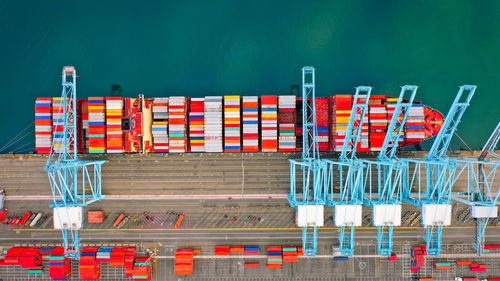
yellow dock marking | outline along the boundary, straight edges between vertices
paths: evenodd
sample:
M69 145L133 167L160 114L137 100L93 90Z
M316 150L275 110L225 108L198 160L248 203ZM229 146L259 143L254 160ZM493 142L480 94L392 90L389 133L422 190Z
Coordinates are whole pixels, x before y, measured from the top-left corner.
M79 229L79 231L172 231L176 232L185 231L246 231L269 231L292 230L300 230L303 228L295 227L289 228L190 228L182 229L160 228L128 228L130 229L124 228L119 229L113 228L109 229ZM39 232L48 231L60 231L57 229L13 229L13 231L35 231ZM471 229L476 227L474 226L446 226L442 228L449 229ZM423 229L424 227L415 226L417 227L395 227L397 231L397 229ZM337 230L339 227L323 227L318 230ZM377 229L377 227L356 227L356 229L373 230ZM500 226L487 226L487 228L500 228Z

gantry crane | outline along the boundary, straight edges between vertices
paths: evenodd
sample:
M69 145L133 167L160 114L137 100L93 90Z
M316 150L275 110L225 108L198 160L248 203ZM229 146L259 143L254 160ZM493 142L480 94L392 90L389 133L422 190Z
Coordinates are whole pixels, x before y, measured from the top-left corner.
M303 120L303 147L302 156L300 160L289 159L290 163L290 192L288 195L288 200L291 206L296 208L296 222L297 226L302 227L303 250L305 255L312 256L316 256L317 246L317 228L323 226L324 222L324 208L326 196L325 190L327 166L325 162L320 159L319 148L317 142L316 103L315 102L315 69L310 66L302 67L302 98ZM300 173L303 180L298 182L297 178L300 178Z
M490 218L497 217L498 213L498 200L500 193L500 156L494 152L500 138L500 121L482 149L480 154L477 159L469 158L458 159L464 168L460 169L460 174L467 174L467 188L465 199L459 195L464 195L462 191L454 191L452 199L470 205L471 207L471 216L476 220L476 237L474 247L479 256L484 252L485 232L487 224Z
M403 195L403 200L421 208L422 216L422 223L426 228L426 233L425 238L427 251L430 255L439 256L441 248L441 239L443 226L451 225L451 195L452 187L457 180L461 170L465 167L458 161L447 156L446 154L452 138L462 117L472 98L476 89L475 85L465 85L461 86L436 138L426 157L422 159L405 159L407 167L404 178ZM425 188L422 187L422 181L425 181Z
M372 160L362 160L366 167L365 172L366 180L365 187L368 191L365 197L364 204L373 208L372 224L378 228L377 240L378 246L377 248L379 255L388 256L392 255L393 237L393 226L401 226L401 206L402 202L401 197L405 167L404 162L400 161L396 154L400 139L411 107L418 87L410 85L405 85L401 89L395 108L384 139L383 145L379 153L376 161ZM372 181L372 175L376 179L376 183Z
M364 164L357 158L356 153L363 123L368 110L368 105L372 88L367 86L358 86L355 93L345 138L338 161L329 160L329 159L324 160L328 165L327 205L334 208L334 223L339 229L339 249L341 254L345 256L352 256L354 251L354 235L356 226L361 226L362 206L364 194L363 173ZM334 190L338 183L338 191Z
M65 255L71 258L79 259L80 243L78 231L83 225L83 207L95 201L101 200L107 196L101 194L101 165L107 161L83 161L78 159L77 141L78 137L77 124L76 72L74 66L64 66L62 74L62 93L60 101L60 110L57 114L58 118L63 121L63 126L56 125L54 130L59 136L54 139L49 157L46 164L45 168L48 173L49 180L53 196L53 201L49 206L54 209L54 225L55 229L61 229L64 241Z

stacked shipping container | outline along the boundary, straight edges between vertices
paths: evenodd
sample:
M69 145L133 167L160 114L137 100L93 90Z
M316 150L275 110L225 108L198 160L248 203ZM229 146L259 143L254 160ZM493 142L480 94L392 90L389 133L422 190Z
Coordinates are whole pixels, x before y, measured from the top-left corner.
M63 102L61 97L53 97L52 100L52 119L53 125L52 129L54 150L55 153L62 153L64 150L64 133L65 135L64 128L64 113ZM69 97L67 100L67 110L69 110L71 106L69 103ZM68 138L72 137L68 134L71 132L66 132L66 137ZM68 150L72 150L71 146Z
M283 258L282 247L280 246L268 246L268 251L267 268L281 268L283 262Z
M224 140L225 144L224 151L227 152L241 152L241 128L240 105L240 96L224 96Z
M66 280L71 278L71 259L65 257L64 252L64 247L57 247L52 249L51 254L49 258L49 274L52 279L57 280Z
M328 151L329 149L329 109L329 104L330 102L328 97L316 97L316 114L317 134L317 138L318 146L320 151Z
M169 116L168 105L169 98L154 98L152 106L153 118L152 128L153 146L154 152L169 152L169 147L168 124L168 120Z
M80 256L79 267L79 271L81 279L86 280L96 280L100 278L101 272L100 273L101 264L96 259L96 254L99 247L84 247Z
M194 254L192 249L177 249L176 252L175 256L174 273L177 275L189 275L193 274L193 254Z
M410 107L405 127L406 139L409 141L419 141L425 137L424 109L423 105L419 104L414 104Z
M35 146L38 153L50 153L51 148L52 144L52 98L37 98L35 102Z
M259 97L220 96L188 99L180 97L145 99L141 94L139 98L97 97L77 101L77 141L79 152L99 153L148 152L250 152L301 151L302 137L302 99L291 96L267 96L262 96L259 109ZM316 113L318 145L321 151L341 151L344 141L352 108L352 95L337 95L332 97L316 97ZM57 152L63 151L63 144L59 143L63 138L63 113L60 98L39 98L36 102L36 146L38 153L49 153L53 142ZM361 129L358 151L379 151L383 143L388 124L395 107L396 98L387 98L383 95L373 95ZM410 110L404 133L400 138L401 146L414 145L438 133L443 116L438 112L420 104L414 104ZM358 103L364 103L367 96L361 95ZM356 112L355 123L359 124L360 112Z
M242 124L243 128L243 152L259 152L259 113L258 96L242 96L242 116L243 120Z
M89 153L105 153L106 144L106 140L105 138L106 134L105 121L105 101L103 97L89 97L88 102L89 124Z
M169 152L181 153L188 152L188 147L186 131L187 109L186 97L170 97L169 100Z
M223 150L222 146L223 142L222 135L222 96L206 96L205 99L205 135L205 152L222 152Z
M278 140L279 151L295 151L296 147L295 125L296 123L296 96L279 96L278 127L279 125L279 142Z
M283 255L283 262L298 262L298 254L297 247L284 247L286 246L282 247Z
M261 96L261 143L263 152L277 152L277 95L268 95L266 96Z
M190 106L189 119L189 127L190 147L191 152L205 152L205 145L204 126L205 120L204 116L205 98L191 98Z
M123 153L123 149L124 147L123 142L122 121L123 113L123 109L124 105L122 97L106 97L106 153Z
M370 134L370 147L372 151L380 151L382 147L385 137L387 129L388 120L387 119L387 112L385 102L386 97L383 95L371 95L369 102L369 112Z
M335 95L332 100L332 138L335 140L334 144L332 141L332 149L338 152L342 151L342 149L347 131L347 128L352 109L352 95Z
M88 154L89 144L89 125L88 121L89 117L88 110L88 100L81 100L79 104L80 104L79 109L80 109L81 119L81 124L82 128L81 131L78 136L81 142L78 152L87 152Z
M147 281L151 280L152 276L151 271L151 262L150 257L146 256L141 256L143 257L137 257L133 263L132 277L134 281Z

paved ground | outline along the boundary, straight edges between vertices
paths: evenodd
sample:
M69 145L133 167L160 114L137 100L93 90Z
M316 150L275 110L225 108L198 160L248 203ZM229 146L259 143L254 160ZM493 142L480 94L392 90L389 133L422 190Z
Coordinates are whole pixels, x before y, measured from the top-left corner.
M207 153L188 153L186 154L149 154L145 155L137 154L109 155L83 155L82 158L89 159L110 160L102 167L102 178L103 194L117 195L122 194L225 194L262 194L285 193L289 192L289 158L300 158L299 154L287 153L225 153L221 154ZM0 155L0 181L9 195L51 195L46 171L44 169L47 155ZM460 190L461 186L465 186L464 178L457 182L456 190ZM422 156L416 153L404 153L400 156ZM334 154L325 154L324 158L336 158ZM373 157L372 154L365 157Z
M155 265L155 280L352 280L408 280L410 276L432 275L439 280L451 280L454 275L475 276L467 268L455 267L447 272L431 270L431 258L426 260L426 270L416 274L409 273L408 254L410 245L422 244L425 231L420 225L420 209L407 204L403 204L403 214L408 214L404 226L395 230L395 252L401 256L397 262L389 262L383 258L376 257L376 228L371 227L371 208L363 207L363 227L356 229L356 258L345 262L333 262L331 246L338 244L338 231L333 225L331 208L325 208L325 227L319 230L320 258L301 258L297 264L285 264L282 269L265 269L265 256L249 258L261 262L261 268L244 268L243 263L247 258L215 259L212 255L214 245L257 244L262 246L271 245L301 245L301 230L294 226L294 210L282 196L269 199L202 199L203 195L227 194L236 196L258 194L262 195L287 194L289 184L289 165L287 159L297 155L280 153L258 153L253 154L118 155L106 156L110 161L103 166L103 193L115 196L140 194L147 195L202 195L195 199L169 200L157 200L153 197L147 200L104 200L90 205L86 210L105 210L106 218L104 224L88 224L80 232L84 243L134 243L144 246L140 249L155 247L161 251ZM50 195L47 176L43 168L47 157L38 155L1 155L0 160L0 182L10 196L21 196ZM474 221L469 218L467 206L457 203L453 210L453 227L444 229L443 238L446 244L441 258L454 259L449 253L461 253L474 257L471 240L474 235ZM52 228L52 221L49 219L36 228L0 225L0 247L9 247L16 243L34 244L39 243L57 244L61 242L61 233ZM203 254L195 260L195 275L187 277L174 276L172 255L177 247L202 247ZM22 216L27 210L51 214L47 200L7 200L6 205L10 215ZM49 280L42 276L30 277L17 266L0 267L0 280ZM497 255L489 254L475 260L484 261L490 266L486 277L499 272ZM103 266L103 280L125 280L120 269ZM488 243L500 243L500 232L491 222L486 235ZM120 231L111 225L122 211L132 218ZM185 219L178 229L174 228L179 213L184 213ZM134 222L146 210L153 220L141 218ZM93 155L85 157L100 158L105 157ZM79 280L75 270L73 280Z

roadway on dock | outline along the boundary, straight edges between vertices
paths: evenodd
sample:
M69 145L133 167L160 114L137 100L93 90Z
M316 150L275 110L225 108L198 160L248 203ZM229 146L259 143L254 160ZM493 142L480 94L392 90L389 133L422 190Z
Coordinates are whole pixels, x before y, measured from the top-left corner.
M289 192L290 181L289 158L301 158L295 153L187 153L185 154L152 154L82 155L81 159L109 160L102 167L102 193L110 195L143 195L148 196L163 195L258 195L279 194L284 195ZM47 155L0 155L0 183L6 190L8 196L50 196L51 192L45 167ZM462 190L466 185L466 179L461 178L456 184L454 190ZM422 156L422 153L402 153L402 156ZM336 158L335 154L324 154L324 158ZM373 153L365 157L374 157Z

